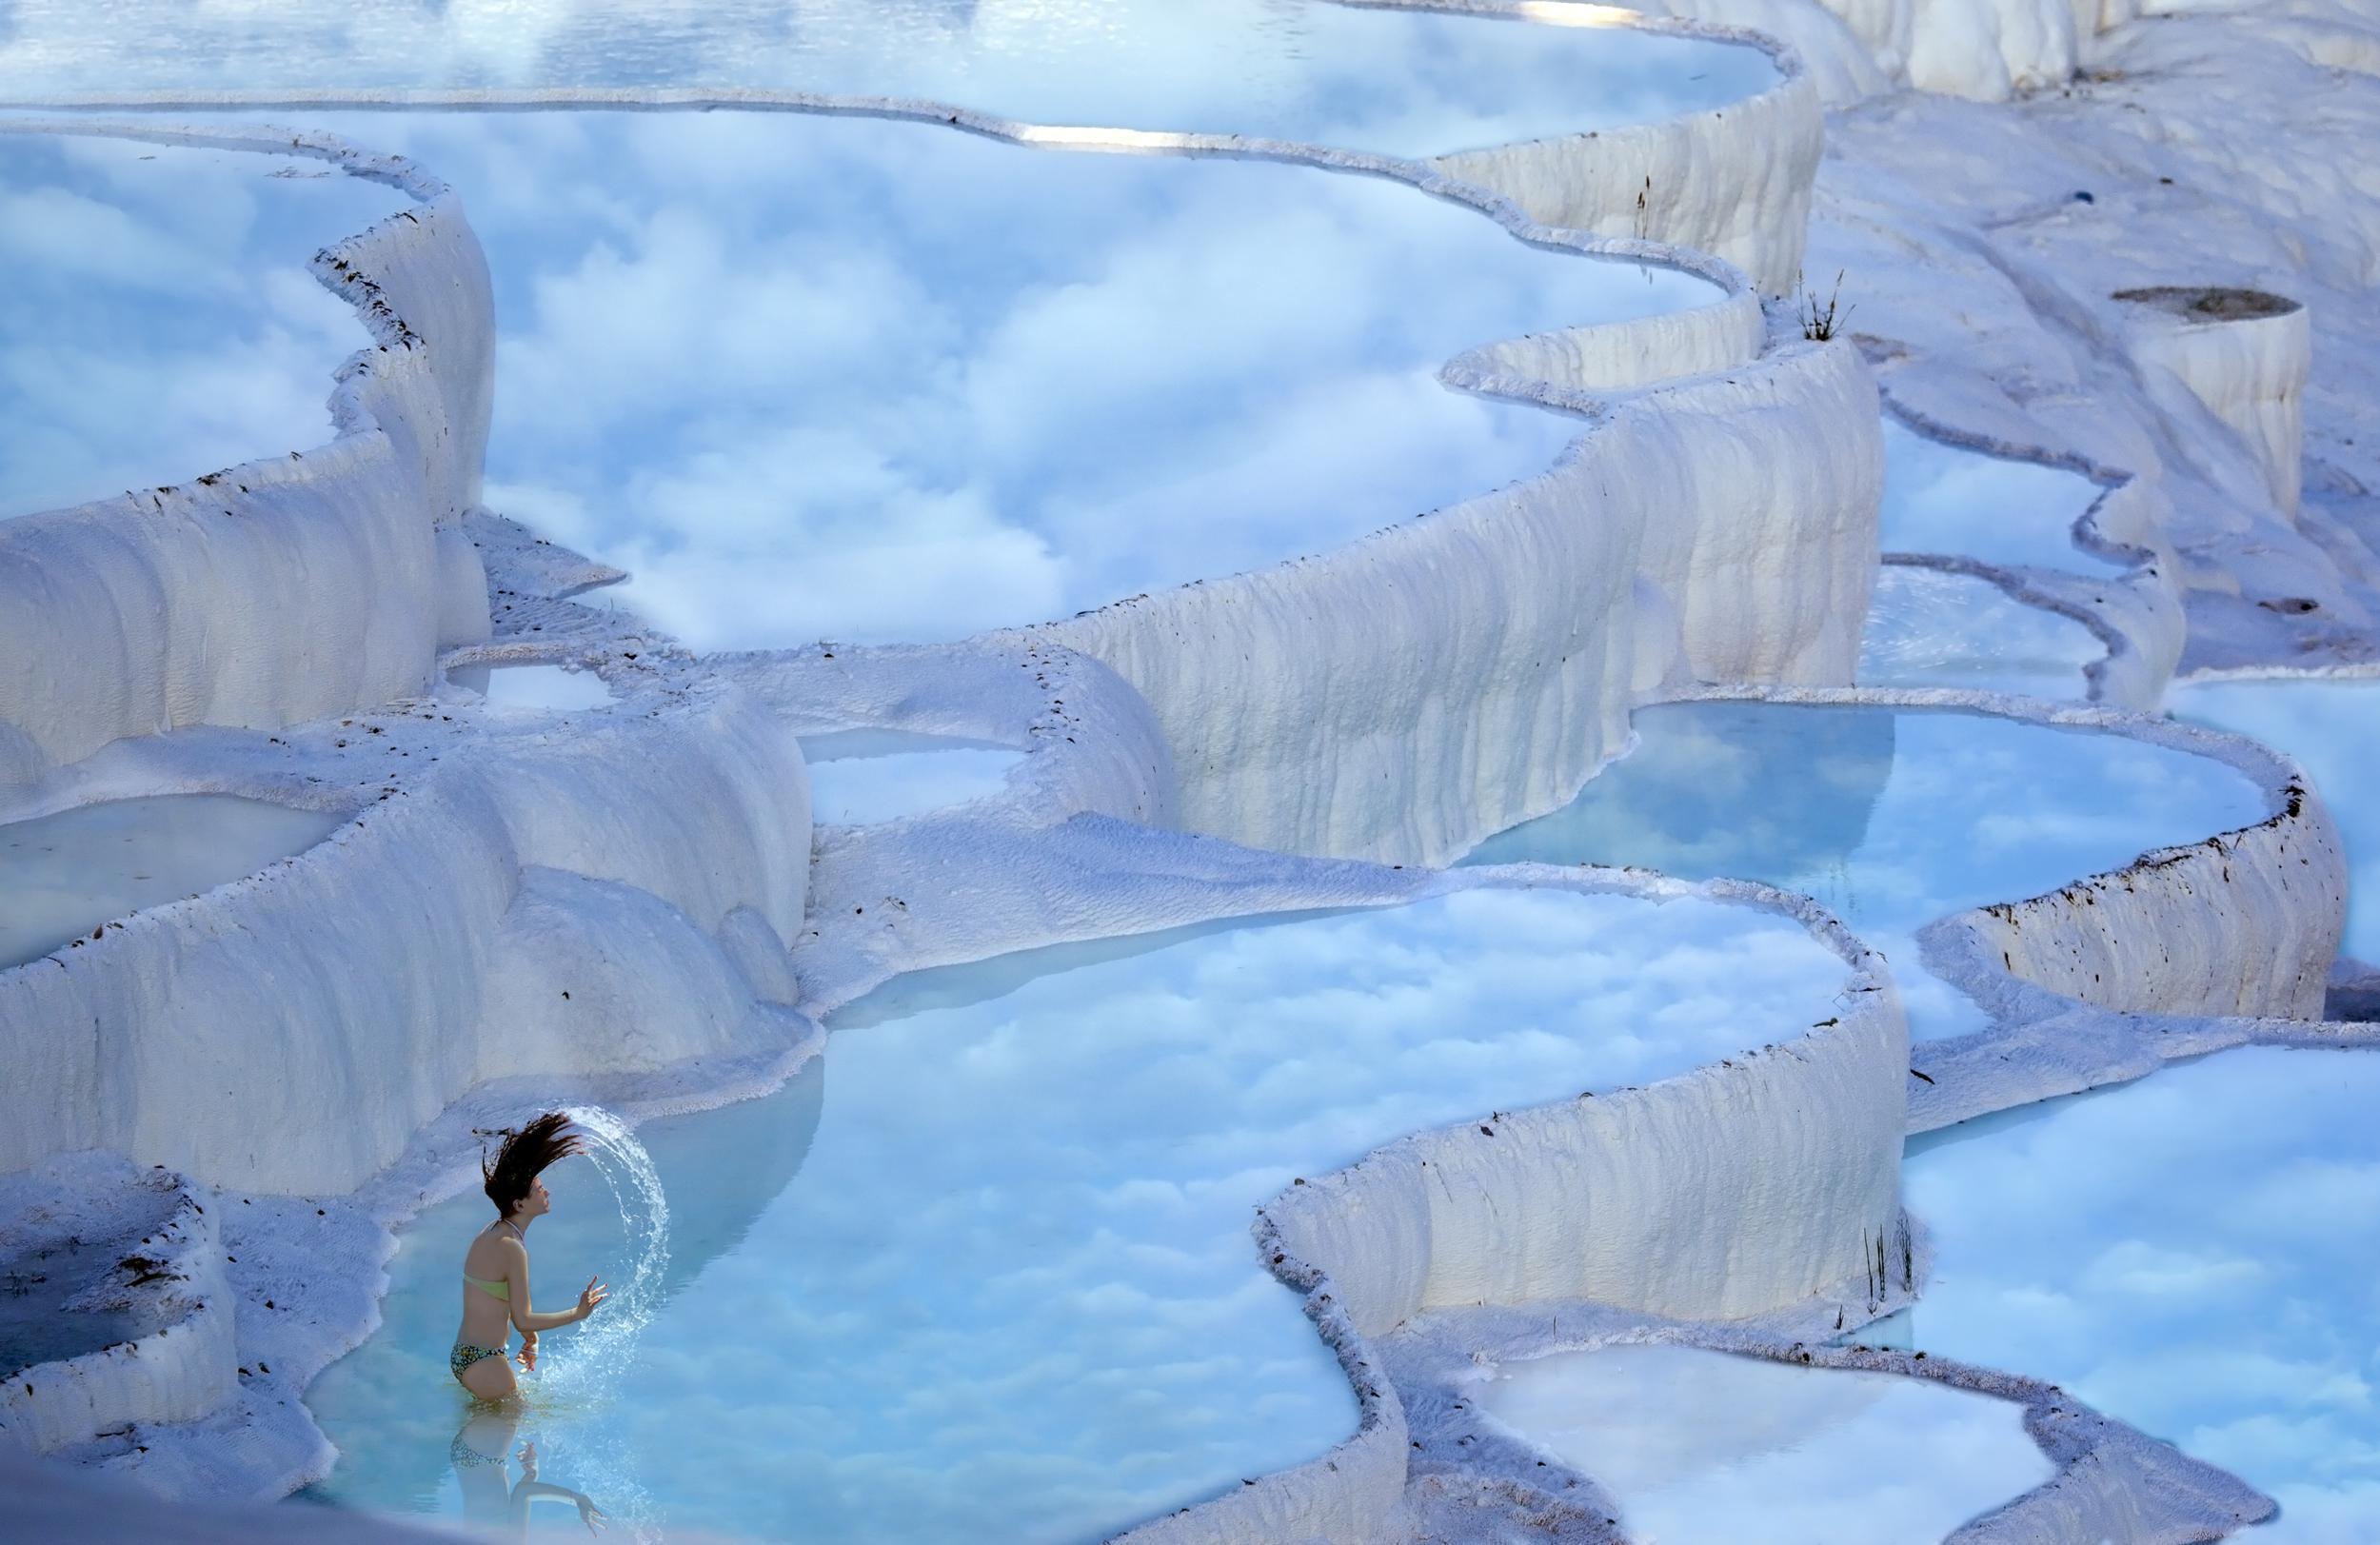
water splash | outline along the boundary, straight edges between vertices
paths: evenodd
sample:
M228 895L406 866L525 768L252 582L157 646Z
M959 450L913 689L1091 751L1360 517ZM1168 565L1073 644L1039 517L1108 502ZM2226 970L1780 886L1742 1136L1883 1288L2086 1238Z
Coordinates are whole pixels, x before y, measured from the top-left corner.
M619 1210L625 1249L630 1264L611 1274L610 1292L602 1309L549 1352L539 1382L547 1399L586 1400L609 1394L633 1357L641 1333L658 1313L669 1257L669 1208L659 1177L646 1150L622 1119L599 1107L570 1107L565 1112L586 1136L585 1154L608 1187Z

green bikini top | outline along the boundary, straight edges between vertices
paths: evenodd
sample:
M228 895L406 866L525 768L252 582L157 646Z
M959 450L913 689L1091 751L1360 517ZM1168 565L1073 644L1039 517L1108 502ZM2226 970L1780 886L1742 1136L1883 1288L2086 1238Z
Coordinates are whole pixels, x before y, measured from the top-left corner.
M472 1278L466 1272L462 1275L466 1283L480 1289L498 1300L509 1302L508 1281L505 1279L485 1280ZM501 1219L493 1227L510 1227L508 1221ZM513 1234L517 1240L520 1237L520 1232L516 1227Z

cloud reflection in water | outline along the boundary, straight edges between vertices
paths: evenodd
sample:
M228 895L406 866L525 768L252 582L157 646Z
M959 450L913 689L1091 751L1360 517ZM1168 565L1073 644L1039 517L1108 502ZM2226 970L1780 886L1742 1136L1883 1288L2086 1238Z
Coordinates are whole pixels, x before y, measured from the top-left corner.
M602 1411L537 1413L551 1449L614 1455L603 1483L562 1476L617 1512L614 1496L646 1495L652 1519L775 1538L1086 1539L1318 1454L1353 1433L1356 1416L1345 1380L1287 1292L1263 1273L1247 1231L1252 1207L1280 1188L1417 1128L1687 1070L1815 1019L1840 988L1844 967L1794 925L1710 903L1492 890L1380 911L1316 915L1043 951L900 979L838 1017L823 1066L823 1109L798 1175L751 1165L747 1138L711 1139L722 1120L757 1132L774 1099L644 1129L678 1220L679 1282ZM470 1198L424 1215L393 1264L387 1328L316 1383L307 1401L348 1457L325 1490L357 1505L439 1511L454 1395L442 1372L461 1249L486 1203ZM604 1263L603 1204L567 1197L532 1242L555 1297ZM705 1230L701 1216L724 1210L745 1223Z
M1960 1524L2050 1478L2053 1467L2025 1432L2017 1405L1916 1379L1878 1374L1801 1368L1703 1350L1670 1346L1622 1346L1513 1362L1478 1388L1476 1404L1491 1417L1597 1481L1618 1501L1630 1538L1650 1542L1761 1541L1765 1545L1897 1545L1942 1538Z
M638 576L623 599L698 647L949 639L1314 552L1544 469L1582 426L1565 416L1447 390L1436 372L1461 349L1532 330L1678 309L1718 298L1702 280L1528 248L1476 212L1389 182L1273 163L1025 149L926 126L858 119L728 114L351 115L345 132L413 152L462 189L496 276L501 338L488 503Z
M312 448L333 438L327 404L338 364L370 341L347 304L323 287L307 269L315 251L407 206L406 195L304 160L240 152L186 149L99 138L0 134L0 519L189 480L238 463Z
M2308 1545L2361 1545L2380 1516L2380 1242L2371 1222L2380 1206L2380 1059L2367 1053L2244 1048L2161 1071L2141 1082L1969 1123L1913 1140L1906 1175L1909 1206L1934 1232L1934 1273L1912 1317L1917 1347L2051 1380L2106 1411L2241 1476L2281 1502L2281 1519L2237 1538Z
M2024 899L2125 862L2151 847L2198 840L2268 815L2258 790L2229 765L2127 738L1951 711L1716 702L1656 706L1636 714L1639 748L1592 780L1569 806L1487 840L1462 862L1640 864L1681 876L1751 878L1814 895L1888 956L1919 1039L1979 1028L1982 1013L1962 994L1922 972L1914 935L1927 921L1982 902Z
M2085 701L2088 689L2085 667L2107 657L2107 647L2081 621L2019 602L1987 579L1929 568L1888 565L1878 569L1855 673L1857 685L1875 687L1943 686L2075 702Z
M186 4L179 0L18 0L0 46L0 93L13 98L80 91L328 89L361 92L413 87L762 87L799 91L936 98L1038 122L1239 133L1418 156L1654 120L1727 106L1774 85L1777 74L1763 51L1703 40L1285 0L512 0L501 5L451 5L433 0L280 0L268 7Z

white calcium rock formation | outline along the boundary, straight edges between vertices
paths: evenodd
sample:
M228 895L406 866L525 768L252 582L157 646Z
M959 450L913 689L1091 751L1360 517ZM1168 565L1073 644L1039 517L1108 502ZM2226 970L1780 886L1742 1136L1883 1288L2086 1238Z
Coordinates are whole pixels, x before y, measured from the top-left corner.
M1848 682L1873 572L1874 521L1883 465L1867 370L1846 347L1793 345L1752 365L1619 400L1552 472L1315 558L1116 604L1029 634L1104 662L1148 700L1173 751L1183 825L1259 847L1438 863L1493 831L1557 806L1623 744L1638 683L1672 679Z
M1468 872L1458 883L1530 882L1662 896L1706 895L1786 912L1846 961L1841 1014L1721 1062L1644 1089L1611 1091L1429 1132L1389 1145L1334 1175L1298 1180L1259 1211L1257 1245L1277 1277L1306 1294L1307 1311L1355 1383L1363 1415L1359 1435L1322 1457L1125 1535L1156 1545L1245 1539L1368 1539L1381 1537L1403 1504L1411 1446L1405 1411L1374 1343L1427 1310L1451 1305L1584 1299L1660 1314L1731 1318L1790 1307L1903 1253L1898 1177L1908 1027L1879 960L1807 900L1727 881L1693 886L1638 875L1525 866Z
M1965 912L1929 926L1919 941L1930 966L1993 1002L2000 974L2090 1005L2128 1012L2319 1019L2344 923L2348 878L2337 832L2325 805L2291 763L2238 740L2155 722L2138 722L2130 731L2222 757L2263 780L2277 809L2264 822L2191 844L2146 854L2123 869L2084 878L2055 892Z
M419 1127L476 1082L516 1072L594 1073L782 1045L795 1033L770 1005L792 991L783 951L802 926L809 842L805 774L792 732L730 688L610 664L649 694L633 711L582 721L566 738L501 723L430 692L441 644L487 634L486 580L466 515L477 497L494 351L486 266L457 201L413 168L309 135L142 130L178 141L309 150L429 199L322 255L317 271L352 302L379 343L340 369L330 446L196 480L188 488L0 524L0 584L19 587L0 627L21 630L0 674L0 715L20 753L0 809L22 818L106 799L185 792L237 792L351 817L319 846L193 901L142 912L73 948L0 974L0 1046L19 1076L0 1091L0 1170L94 1146L252 1191L345 1192L397 1158ZM204 725L248 725L247 736L157 733Z
M80 1153L0 1179L0 1267L13 1295L30 1301L10 1313L37 1312L76 1345L48 1361L9 1371L0 1381L0 1439L35 1452L56 1451L133 1423L171 1423L201 1418L231 1397L238 1382L231 1310L212 1196L169 1171L140 1169L106 1155Z
M317 136L193 131L157 136L174 142L319 152L423 199L318 259L318 271L348 295L375 344L343 366L332 406L337 439L275 459L201 474L188 483L0 523L0 781L26 782L117 739L204 723L270 728L421 691L427 684L438 646L486 631L484 579L442 533L477 499L486 431L494 322L486 264L454 195L398 162L352 154ZM21 132L57 127L10 122L0 130Z
M1685 118L1440 156L1432 165L1450 177L1508 197L1537 222L1610 238L1656 242L1713 254L1743 269L1764 294L1790 294L1800 277L1812 176L1820 153L1823 132L1817 87L1789 58L1778 85L1746 101Z
M2311 327L2305 307L2284 298L2251 290L2155 287L2117 292L2112 298L2132 307L2128 331L2134 355L2146 368L2169 371L2215 416L2242 437L2262 464L2275 505L2292 520L2299 509L2304 445L2302 398L2311 361Z

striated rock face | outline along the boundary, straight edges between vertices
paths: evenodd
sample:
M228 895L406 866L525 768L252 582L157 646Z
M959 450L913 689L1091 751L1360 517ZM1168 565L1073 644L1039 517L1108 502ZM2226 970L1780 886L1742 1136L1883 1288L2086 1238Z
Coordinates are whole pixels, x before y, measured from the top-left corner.
M1398 862L1439 863L1490 832L1557 806L1624 743L1627 712L1639 686L1674 679L1848 683L1871 582L1882 455L1872 383L1856 355L1840 344L1781 349L1753 365L1619 402L1552 472L1316 558L1132 601L1031 633L1106 663L1149 702L1172 749L1183 826L1263 848Z
M1928 963L2013 1023L2081 1003L2128 1014L2214 1015L2319 1020L2346 919L2348 871L2335 823L2322 800L2291 760L2244 740L2161 721L2110 720L2132 734L2229 762L2262 785L2274 812L2261 822L2144 855L2124 868L2085 878L2053 893L1963 912L1932 923L1919 938Z
M1431 163L1447 176L1503 194L1537 222L1605 237L1656 243L1713 254L1743 269L1765 295L1790 294L1799 281L1811 188L1824 138L1817 86L1809 75L1795 70L1769 90L1731 107L1670 121L1439 156Z
M2293 520L2299 508L2304 447L2303 396L2311 362L2311 330L2308 310L2293 301L2256 290L2159 287L2115 292L2113 299L2132 305L2128 336L2133 355L2144 367L2171 372L2216 417L2239 434L2262 465L2276 507Z
M1408 1139L1323 1181L1292 1189L1265 1209L1282 1249L1327 1274L1356 1328L1380 1335L1427 1308L1582 1298L1686 1318L1730 1318L1776 1308L1860 1272L1878 1240L1897 1238L1897 1164L1886 1135L1899 1130L1907 1031L1889 983L1860 978L1845 1018L1781 1048L1643 1090L1616 1092ZM1817 1218L1840 1220L1840 1230L1811 1227Z
M458 200L404 163L307 135L297 146L426 201L320 255L318 274L353 304L378 342L340 369L331 446L201 478L188 486L0 524L0 808L21 815L149 792L236 791L350 818L322 844L198 899L152 909L0 976L0 1053L20 1075L0 1091L0 1172L94 1146L253 1192L343 1193L393 1161L422 1124L476 1083L511 1075L610 1072L784 1049L802 1034L777 1007L794 996L784 947L800 931L807 884L808 806L799 743L776 716L717 683L667 693L555 738L408 703L432 687L441 647L488 638L488 584L479 540L514 556L476 509L492 385L493 324L486 266ZM267 131L161 135L179 142L289 149L290 136ZM307 729L215 741L159 733L207 725L274 729L307 719ZM507 583L527 594L545 577L526 564Z
M176 142L311 150L401 186L423 200L317 258L317 273L352 302L375 343L342 366L331 406L339 436L328 445L200 476L186 484L0 523L0 782L28 781L120 738L203 724L269 728L419 692L428 683L439 646L486 634L485 582L466 545L445 534L478 499L492 381L493 318L486 265L454 195L399 164L341 151L318 137L189 133L164 136Z
M1296 1182L1260 1210L1256 1241L1277 1277L1306 1294L1308 1315L1338 1352L1362 1401L1361 1431L1328 1456L1127 1536L1153 1541L1378 1537L1403 1498L1411 1447L1405 1407L1386 1377L1374 1342L1430 1309L1583 1299L1681 1318L1730 1318L1785 1308L1849 1278L1874 1278L1877 1258L1905 1259L1897 1187L1907 1024L1880 961L1808 901L1725 881L1698 887L1605 872L1588 882L1647 893L1724 896L1800 915L1852 969L1843 1012L1794 1039L1645 1089L1614 1091L1410 1137L1328 1177Z
M768 979L746 974L756 917L778 951L800 929L808 842L807 802L798 744L780 723L736 694L717 691L657 717L623 716L561 742L486 747L478 757L426 765L455 735L412 714L370 716L355 730L424 765L316 848L198 900L138 914L80 947L0 974L0 1055L23 1074L1 1094L0 1167L22 1167L51 1152L100 1146L248 1191L325 1194L348 1190L395 1159L414 1131L474 1083L509 1075L640 1068L783 1044L786 1032L760 1003ZM188 771L167 761L136 775L167 783Z
M2054 893L1963 913L1934 925L1920 940L1930 963L1972 980L2001 973L2068 998L2108 1009L2135 1013L2214 1014L2319 1020L2345 919L2347 871L2328 809L2293 771L2279 793L2283 809L2263 822L2183 847L2148 854L2122 870L2086 878Z

